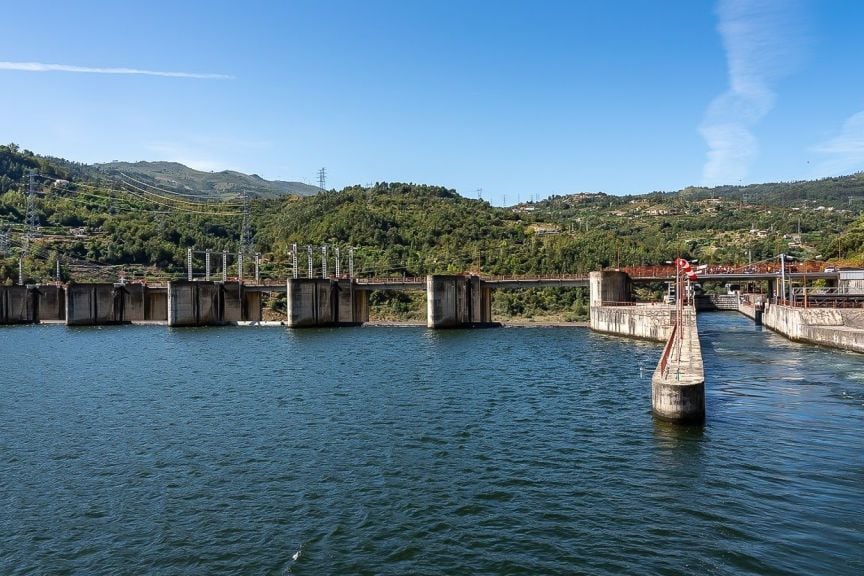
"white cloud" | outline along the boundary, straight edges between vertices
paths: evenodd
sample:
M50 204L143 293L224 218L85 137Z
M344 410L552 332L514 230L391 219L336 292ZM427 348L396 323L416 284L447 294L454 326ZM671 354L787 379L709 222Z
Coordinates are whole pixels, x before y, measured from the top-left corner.
M771 87L772 82L790 72L795 59L796 41L800 35L796 2L777 0L720 0L717 10L719 31L726 52L729 81L729 89L714 99L707 109L699 130L709 148L703 171L703 185L713 185L735 182L745 178L759 154L758 141L750 129L774 108L776 96Z
M201 79L232 79L232 76L223 74L159 71L120 67L118 68L90 67L59 64L52 64L32 62L16 62L0 61L0 70L39 72L58 72L127 75L142 75L166 77Z
M838 135L814 147L813 151L825 158L817 166L817 172L821 175L829 175L834 176L864 170L864 111L860 111L847 119Z
M703 169L703 184L712 185L726 183L736 183L744 179L753 160L758 154L758 142L750 131L739 123L704 125L699 129L709 148L708 158Z

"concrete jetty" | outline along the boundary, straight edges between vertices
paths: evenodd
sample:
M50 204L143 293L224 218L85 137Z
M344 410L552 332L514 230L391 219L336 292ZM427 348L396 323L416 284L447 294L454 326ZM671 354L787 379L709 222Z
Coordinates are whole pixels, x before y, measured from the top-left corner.
M704 368L698 334L695 309L691 306L683 308L680 323L674 327L664 349L657 367L652 377L652 410L655 416L661 419L678 423L702 423L705 418Z
M704 369L699 341L695 306L681 306L679 322L676 306L659 303L632 303L630 291L631 281L625 273L617 271L603 271L590 273L590 327L595 331L627 337L667 342L652 378L652 410L655 416L661 419L678 423L697 423L705 421Z

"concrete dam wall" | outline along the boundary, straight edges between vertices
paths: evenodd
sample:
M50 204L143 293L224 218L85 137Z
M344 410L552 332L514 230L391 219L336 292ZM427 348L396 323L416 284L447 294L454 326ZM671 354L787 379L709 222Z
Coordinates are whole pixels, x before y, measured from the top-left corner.
M590 328L595 331L629 337L660 341L667 341L672 332L675 318L675 307L671 305L658 304L656 305L607 306L598 306L590 308Z
M791 340L821 345L858 352L864 352L864 310L859 309L827 308L797 308L775 304L766 304L762 319L763 325L785 336Z

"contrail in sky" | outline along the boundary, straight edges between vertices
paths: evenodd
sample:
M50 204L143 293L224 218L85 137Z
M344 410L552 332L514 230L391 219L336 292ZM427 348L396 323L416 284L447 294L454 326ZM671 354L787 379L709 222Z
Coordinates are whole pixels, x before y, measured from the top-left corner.
M759 153L758 141L750 129L774 108L776 96L770 84L791 71L801 34L797 25L798 2L782 0L720 0L717 7L718 27L726 53L729 82L728 90L715 98L708 108L699 129L709 148L708 157L703 169L703 184L708 185L735 183L745 177Z
M61 64L52 64L33 62L16 62L0 61L0 70L26 71L33 72L59 72L126 75L141 75L180 78L203 79L233 79L233 76L223 74L159 71L120 67L114 68L78 66Z

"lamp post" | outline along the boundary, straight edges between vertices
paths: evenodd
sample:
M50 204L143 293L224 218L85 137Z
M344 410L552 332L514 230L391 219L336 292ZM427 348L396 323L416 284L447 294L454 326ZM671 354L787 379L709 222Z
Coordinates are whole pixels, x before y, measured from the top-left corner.
M780 257L781 289L782 298L781 303L785 304L786 298L785 273L785 254L780 253Z

